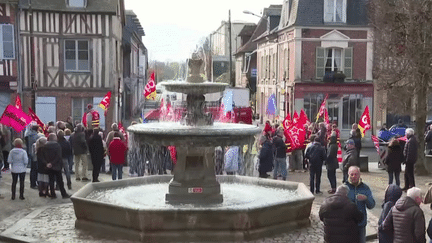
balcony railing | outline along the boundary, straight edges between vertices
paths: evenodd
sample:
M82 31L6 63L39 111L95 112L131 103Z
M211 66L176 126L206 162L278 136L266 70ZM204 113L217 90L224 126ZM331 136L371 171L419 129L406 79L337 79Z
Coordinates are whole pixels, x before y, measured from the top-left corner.
M344 82L346 77L343 72L339 71L333 71L329 72L326 72L324 77L323 78L323 82L340 83Z

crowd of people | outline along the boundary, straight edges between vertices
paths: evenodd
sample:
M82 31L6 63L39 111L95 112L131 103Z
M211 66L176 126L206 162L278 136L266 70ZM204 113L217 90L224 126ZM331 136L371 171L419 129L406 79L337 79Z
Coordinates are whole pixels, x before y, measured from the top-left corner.
M94 113L93 107L89 104L85 123L72 123L72 117L68 117L65 121L49 122L42 127L33 121L24 132L17 133L4 125L0 125L0 166L0 191L2 189L1 178L10 173L12 177L11 199L16 200L16 189L19 179L19 199L24 200L26 170L30 167L30 189L38 189L40 197L57 198L56 190L60 191L62 198L70 198L65 187L69 190L73 189L71 175L75 174L76 181L91 182L98 183L100 171L112 174L112 180L122 179L123 167L127 160L128 146L124 135L120 132L117 124L113 123L110 131L104 140L105 132L99 126L98 116L90 115ZM88 172L89 162L93 165L91 180ZM109 170L106 172L106 157L109 162ZM0 198L4 199L4 194L0 192ZM66 180L66 186L63 179L63 174Z

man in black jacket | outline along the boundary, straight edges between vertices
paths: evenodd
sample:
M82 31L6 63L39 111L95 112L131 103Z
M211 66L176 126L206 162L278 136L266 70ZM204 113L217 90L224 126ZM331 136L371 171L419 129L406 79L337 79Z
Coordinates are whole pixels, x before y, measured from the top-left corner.
M414 166L416 162L418 154L418 143L416 138L414 135L414 131L412 128L408 128L407 130L406 128L406 135L407 141L404 148L405 168L404 179L405 177L405 187L403 188L404 192L410 188L415 187L414 168Z
M343 185L338 187L335 194L325 199L319 211L320 220L324 222L324 238L325 242L351 243L355 243L359 242L358 223L362 221L364 215L359 210L355 204L351 202L347 196L349 189L347 186Z
M89 150L91 157L93 168L92 177L92 181L95 182L99 182L98 178L100 171L101 166L104 161L104 151L102 139L100 135L99 134L99 129L94 127L93 132L93 133L90 138L88 144Z
M42 153L41 159L43 164L45 164L48 169L49 180L50 192L50 198L56 198L54 183L55 179L59 187L61 194L64 199L71 197L66 192L61 172L63 163L62 156L62 150L60 144L57 143L57 135L54 133L50 133L48 137L48 141L42 149L41 151Z
M273 145L275 148L275 156L276 154L275 161L274 173L273 176L275 180L279 174L279 172L282 177L285 181L287 176L286 161L286 145L283 138L283 129L278 129L276 133L276 135L273 139Z
M326 154L325 149L321 146L319 137L316 137L312 146L308 149L306 154L305 155L306 158L309 159L310 169L310 189L312 193L321 194L320 187L322 169L323 163L326 158Z

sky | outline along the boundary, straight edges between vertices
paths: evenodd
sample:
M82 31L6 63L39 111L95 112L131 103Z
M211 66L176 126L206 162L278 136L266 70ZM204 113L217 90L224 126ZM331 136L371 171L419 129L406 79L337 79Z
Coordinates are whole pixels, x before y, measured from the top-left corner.
M160 61L185 61L195 49L197 44L201 43L204 38L207 37L220 26L222 21L228 21L228 13L231 9L231 21L241 21L254 23L258 23L259 17L243 13L244 9L250 11L260 16L264 8L272 4L282 4L284 0L218 0L214 1L208 0L125 0L125 9L134 11L144 29L145 35L143 38L143 42L149 52L149 59Z

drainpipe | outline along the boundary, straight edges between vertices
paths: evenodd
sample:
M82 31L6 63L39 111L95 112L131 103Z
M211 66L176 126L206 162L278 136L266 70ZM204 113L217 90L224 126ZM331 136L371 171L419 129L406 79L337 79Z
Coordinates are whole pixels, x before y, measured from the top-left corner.
M16 53L17 60L18 72L17 79L18 77L17 84L17 92L18 94L22 94L23 90L23 76L21 58L21 53L20 49L21 45L21 38L20 21L20 17L22 14L22 7L20 3L17 4L18 9L16 12L16 27L15 29L17 38L16 43L17 41L17 45L15 49Z

